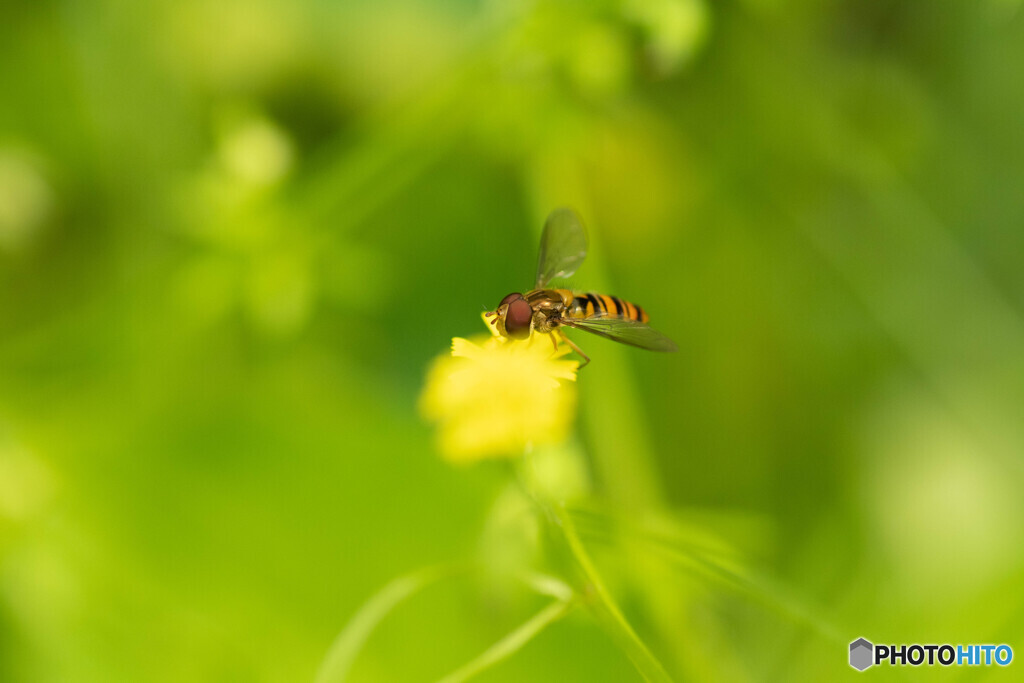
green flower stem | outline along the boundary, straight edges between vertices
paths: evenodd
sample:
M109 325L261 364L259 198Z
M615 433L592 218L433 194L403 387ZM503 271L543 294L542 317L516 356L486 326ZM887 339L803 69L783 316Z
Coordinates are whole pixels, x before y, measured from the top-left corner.
M534 478L529 470L530 455L528 452L519 462L519 479L528 494L541 509L556 532L557 537L562 539L583 580L583 585L577 588L580 598L606 631L627 655L644 678L651 683L671 683L672 679L659 661L633 629L612 597L582 542L571 517L563 504L551 500L534 485Z
M572 600L560 600L554 602L489 648L479 656L461 668L441 679L438 683L460 683L477 675L514 654L548 626L567 614L575 604Z
M671 683L671 678L659 661L633 629L606 588L602 579L582 543L571 518L564 506L557 504L551 504L549 511L586 581L584 598L593 598L585 602L605 629L616 641L647 681L654 683Z
M425 588L443 579L463 573L468 569L463 565L443 565L424 568L393 580L366 602L338 636L324 660L315 679L315 683L333 683L345 680L355 660L369 636L380 622L401 603Z

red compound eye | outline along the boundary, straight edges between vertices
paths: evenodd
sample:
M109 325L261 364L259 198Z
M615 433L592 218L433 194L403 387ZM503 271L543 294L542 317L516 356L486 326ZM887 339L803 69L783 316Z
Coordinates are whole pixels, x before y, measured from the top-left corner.
M533 312L528 302L520 297L511 301L508 306L505 321L505 328L509 337L516 339L525 339L529 337L530 331L530 325Z

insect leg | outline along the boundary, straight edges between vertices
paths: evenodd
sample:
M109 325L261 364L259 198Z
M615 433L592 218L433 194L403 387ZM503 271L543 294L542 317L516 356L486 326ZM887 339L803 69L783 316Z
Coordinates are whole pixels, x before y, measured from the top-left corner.
M565 335L563 331L557 330L563 340L580 356L584 359L583 363L578 366L577 370L584 368L590 361L590 358L575 344Z

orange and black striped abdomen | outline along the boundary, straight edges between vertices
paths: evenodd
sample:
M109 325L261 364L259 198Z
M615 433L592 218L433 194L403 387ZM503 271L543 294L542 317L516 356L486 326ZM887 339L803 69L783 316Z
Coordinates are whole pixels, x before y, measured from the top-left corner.
M603 317L615 317L628 319L646 323L649 319L645 310L640 306L613 296L591 293L581 293L575 295L571 306L568 310L568 317L580 319L598 316Z

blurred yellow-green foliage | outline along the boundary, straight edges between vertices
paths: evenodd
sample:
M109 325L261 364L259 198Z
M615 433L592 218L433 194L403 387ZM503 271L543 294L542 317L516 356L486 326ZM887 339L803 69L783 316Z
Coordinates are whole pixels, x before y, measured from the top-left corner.
M572 284L637 300L682 349L667 357L576 336L594 362L579 376L579 420L570 447L584 462L593 513L580 513L580 532L636 629L677 680L824 680L847 672L847 642L1008 643L1024 654L1024 57L1024 13L1018 0L916 3L645 0L340 1L11 0L0 5L0 679L7 681L312 681L338 632L389 579L424 566L485 555L501 565L531 552L502 463L455 468L441 460L415 406L429 362L457 336L482 332L479 312L531 283L539 227L550 208L572 204L590 225L591 255ZM427 589L390 613L358 654L352 680L430 681L456 669L541 608L535 599L453 579ZM575 611L479 678L488 681L639 680L629 661L594 621ZM724 580L701 561L716 552L744 581Z

